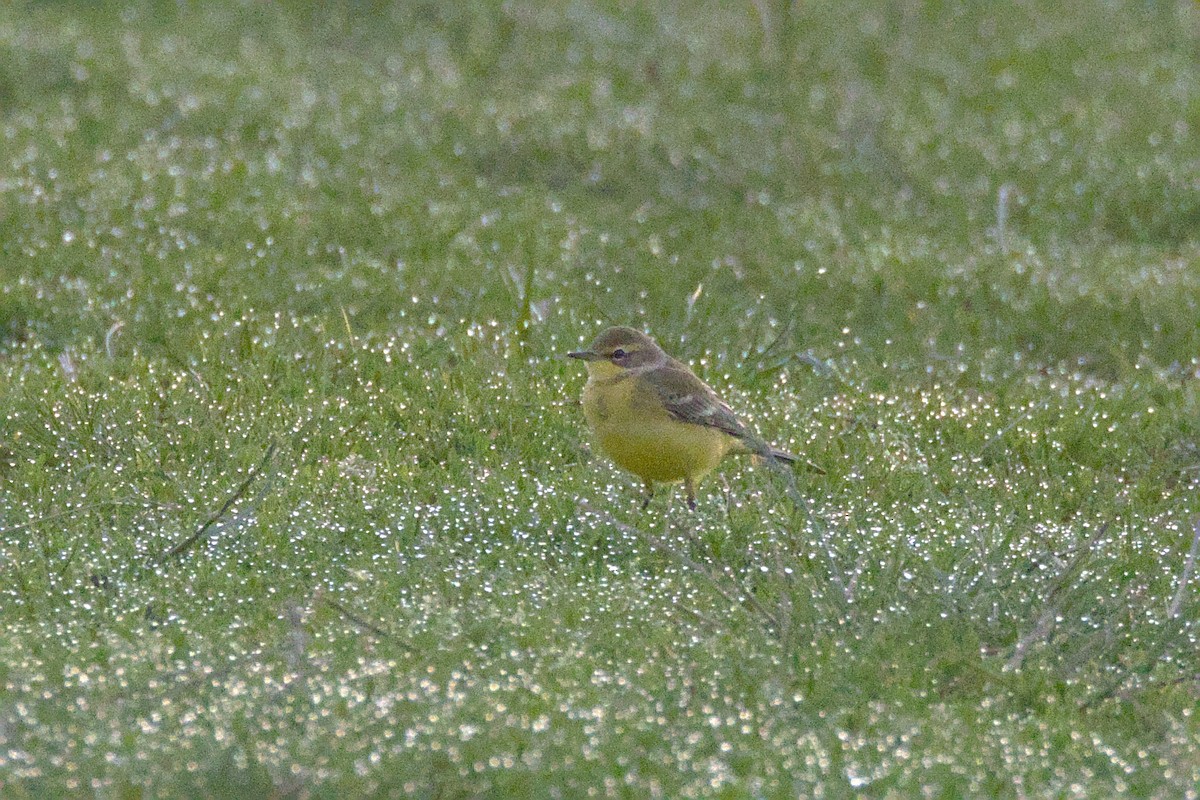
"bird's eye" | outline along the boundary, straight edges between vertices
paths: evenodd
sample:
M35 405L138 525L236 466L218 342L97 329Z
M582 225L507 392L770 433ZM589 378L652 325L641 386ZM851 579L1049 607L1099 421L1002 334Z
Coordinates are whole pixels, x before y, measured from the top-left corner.
M624 358L627 354L623 349L617 348L612 353L612 358L617 359Z

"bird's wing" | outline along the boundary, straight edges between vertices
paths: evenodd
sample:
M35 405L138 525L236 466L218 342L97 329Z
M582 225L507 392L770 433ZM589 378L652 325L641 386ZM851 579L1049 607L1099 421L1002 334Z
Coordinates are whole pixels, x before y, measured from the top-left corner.
M717 395L711 388L685 368L681 366L668 365L653 370L641 377L646 385L653 388L669 414L677 420L720 430L738 439L744 439L750 434L729 407Z

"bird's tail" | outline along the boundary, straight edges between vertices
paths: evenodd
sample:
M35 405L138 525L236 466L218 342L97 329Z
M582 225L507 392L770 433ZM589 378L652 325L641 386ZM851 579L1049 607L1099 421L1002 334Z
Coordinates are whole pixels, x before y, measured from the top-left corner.
M759 442L743 440L745 451L753 454L755 463L767 463L798 464L802 466L808 471L823 475L827 472L818 465L808 460L775 447Z
M822 475L827 474L823 468L811 461L800 457L777 448L771 447L769 450L769 455L772 460L790 465L795 464L799 464L807 471Z
M768 455L773 459L790 464L796 463L800 461L799 457L795 455L774 447L768 449Z

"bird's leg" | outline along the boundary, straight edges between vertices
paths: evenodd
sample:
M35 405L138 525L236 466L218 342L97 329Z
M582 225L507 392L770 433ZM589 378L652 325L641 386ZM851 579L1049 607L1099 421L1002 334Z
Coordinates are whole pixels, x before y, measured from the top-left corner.
M697 507L695 493L695 486L693 481L690 477L685 479L685 487L687 498L687 504L690 511L695 511Z
M653 483L650 480L646 479L644 480L645 496L641 506L641 510L645 510L650 504L653 497L654 491Z

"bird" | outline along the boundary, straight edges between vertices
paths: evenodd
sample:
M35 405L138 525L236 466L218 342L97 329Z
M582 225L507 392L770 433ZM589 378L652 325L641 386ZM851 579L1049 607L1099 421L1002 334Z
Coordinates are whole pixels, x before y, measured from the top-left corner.
M683 482L689 509L696 510L696 486L727 454L746 453L789 464L799 461L797 456L767 444L749 430L716 392L693 373L686 365L667 354L651 337L631 327L615 326L602 331L586 349L566 353L569 357L587 362L588 378L581 397L585 419L600 448L618 466L642 479L646 493L641 508L647 508L659 483Z

